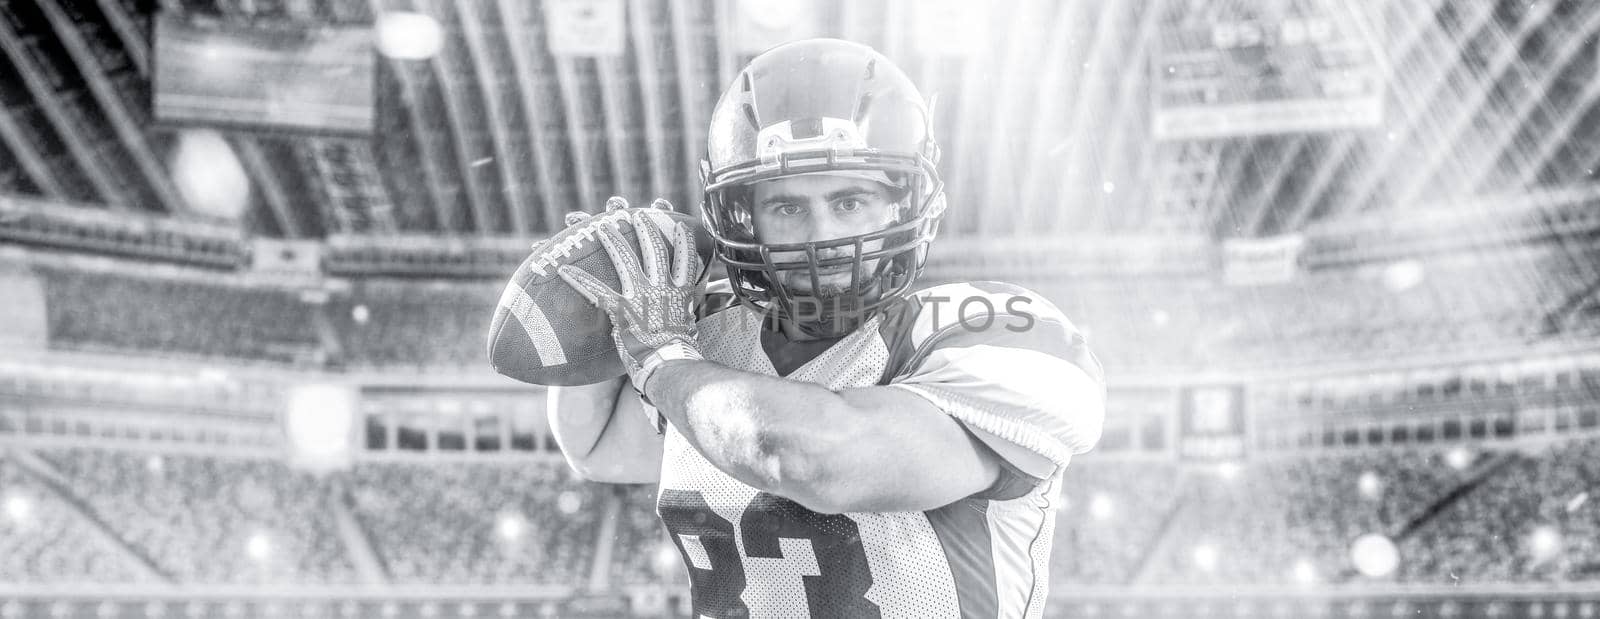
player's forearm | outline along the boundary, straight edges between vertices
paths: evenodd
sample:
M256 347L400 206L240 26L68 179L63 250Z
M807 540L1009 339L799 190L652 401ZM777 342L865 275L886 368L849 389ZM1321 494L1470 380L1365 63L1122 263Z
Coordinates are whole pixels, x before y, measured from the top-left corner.
M714 466L743 483L804 503L806 489L818 486L826 468L816 455L826 452L832 433L843 429L833 421L845 405L844 398L820 385L741 371L708 361L674 361L662 366L648 382L649 399L693 446Z

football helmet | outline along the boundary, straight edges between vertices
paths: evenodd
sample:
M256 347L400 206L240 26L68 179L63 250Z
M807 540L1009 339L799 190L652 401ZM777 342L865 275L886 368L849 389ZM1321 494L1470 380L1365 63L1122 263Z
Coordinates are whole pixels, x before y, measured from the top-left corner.
M943 185L936 169L940 151L932 135L930 109L908 77L887 58L865 45L834 39L813 39L784 44L755 57L721 96L713 112L708 134L708 157L700 163L705 192L702 216L736 296L773 317L787 319L812 337L838 337L848 333L875 314L909 293L924 264L929 243L934 239L945 208ZM757 237L752 219L752 184L771 179L817 172L887 179L898 197L893 220L886 228L861 235L799 243L765 243ZM820 292L818 268L854 265L848 288ZM796 273L813 284L805 291L785 284L786 276ZM866 273L862 264L873 261L877 265Z

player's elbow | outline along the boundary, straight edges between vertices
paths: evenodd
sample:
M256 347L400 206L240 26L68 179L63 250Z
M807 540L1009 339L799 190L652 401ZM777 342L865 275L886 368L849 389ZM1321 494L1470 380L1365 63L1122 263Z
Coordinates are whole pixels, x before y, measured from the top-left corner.
M587 460L567 457L566 460L568 467L575 477L584 481L605 483L609 483L603 470L597 463Z
M608 483L607 474L611 471L606 471L604 465L596 458L588 458L574 455L564 451L563 455L569 469L576 478L584 481Z

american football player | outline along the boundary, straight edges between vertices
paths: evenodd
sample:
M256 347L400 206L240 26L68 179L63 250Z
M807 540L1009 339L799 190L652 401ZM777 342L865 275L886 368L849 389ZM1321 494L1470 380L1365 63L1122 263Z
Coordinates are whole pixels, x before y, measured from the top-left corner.
M615 291L579 269L563 267L560 275L610 315L628 376L596 385L550 389L548 408L554 434L573 469L592 481L659 484L657 511L690 573L694 614L706 617L1033 617L1042 614L1059 485L1071 457L1090 449L1100 436L1104 405L1102 369L1076 328L1049 302L1018 286L991 281L915 287L946 204L925 100L900 69L868 46L820 38L786 44L755 57L720 98L711 120L702 214L728 278L705 286L689 230L660 228L639 216L637 244L611 233L601 239L623 278Z

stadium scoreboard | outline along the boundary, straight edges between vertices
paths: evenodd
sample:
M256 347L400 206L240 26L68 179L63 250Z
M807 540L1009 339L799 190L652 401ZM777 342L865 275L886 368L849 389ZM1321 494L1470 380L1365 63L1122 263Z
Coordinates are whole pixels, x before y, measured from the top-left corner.
M1381 123L1384 103L1384 83L1379 44L1381 15L1377 3L1366 0L1161 0L1152 60L1152 132L1158 140L1200 139L1297 132L1310 132L1377 127Z
M154 18L153 110L156 120L171 125L215 126L272 132L293 131L327 134L371 135L375 118L375 54L372 27L293 23L242 22L163 11Z

